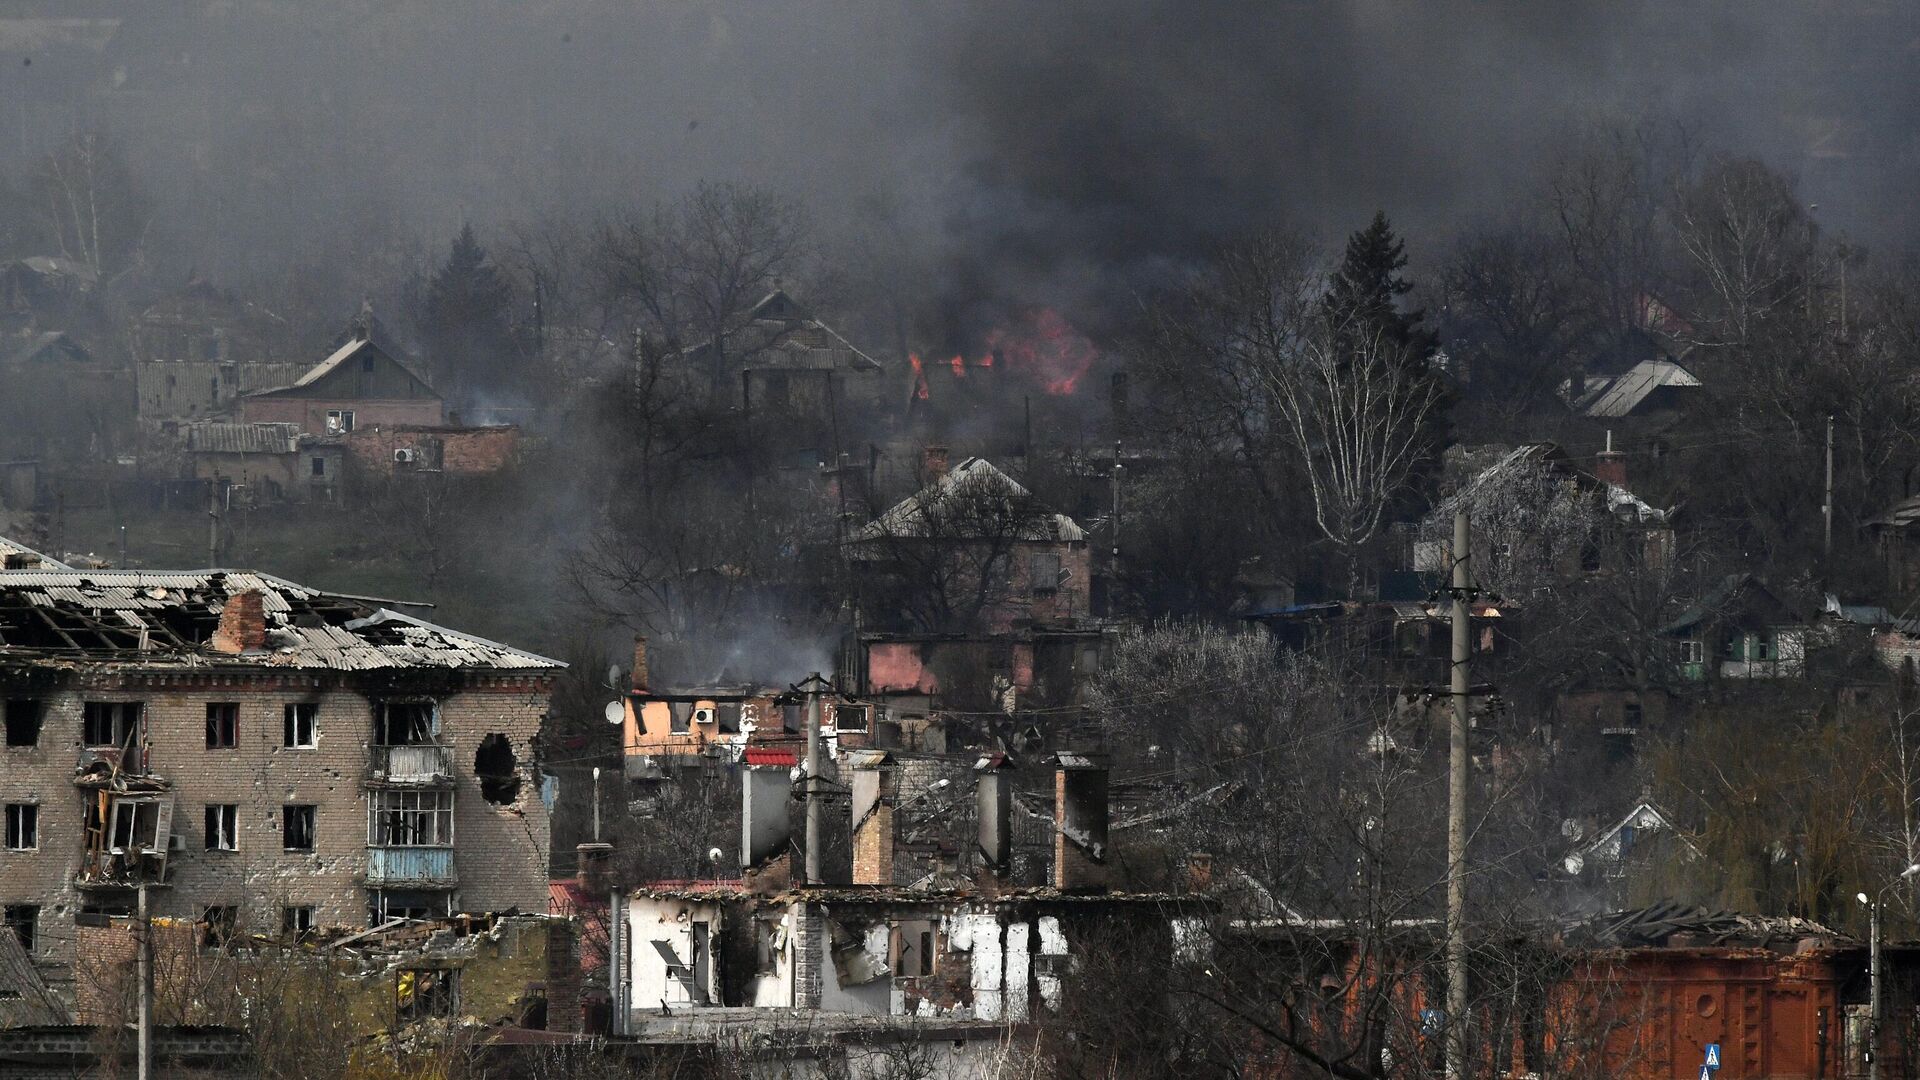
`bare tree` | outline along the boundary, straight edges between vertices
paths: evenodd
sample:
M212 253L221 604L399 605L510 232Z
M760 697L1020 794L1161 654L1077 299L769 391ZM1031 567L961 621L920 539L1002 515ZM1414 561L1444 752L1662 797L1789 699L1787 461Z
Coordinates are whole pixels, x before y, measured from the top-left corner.
M1288 349L1267 352L1262 376L1309 484L1316 525L1339 552L1347 568L1349 595L1357 595L1360 587L1360 552L1377 535L1388 509L1404 491L1417 464L1429 453L1425 422L1438 403L1438 389L1430 377L1406 364L1379 332L1358 336L1322 331Z
M80 133L42 159L34 175L33 186L42 210L45 227L63 256L94 266L105 283L140 264L142 247L151 221L149 204L116 145L102 133L90 131Z
M1692 319L1696 333L1711 334L1711 344L1743 346L1753 341L1760 328L1785 306L1798 303L1809 307L1816 247L1814 227L1791 181L1754 159L1714 157L1697 177L1679 188L1673 201L1677 238L1687 255L1702 299Z

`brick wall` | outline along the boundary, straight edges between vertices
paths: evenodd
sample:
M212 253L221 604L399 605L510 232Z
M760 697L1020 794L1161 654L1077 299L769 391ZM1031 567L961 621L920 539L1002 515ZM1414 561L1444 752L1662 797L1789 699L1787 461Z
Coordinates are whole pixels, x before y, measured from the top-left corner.
M316 925L363 926L366 920L367 764L372 732L369 698L330 679L293 675L235 679L180 674L144 685L123 682L93 690L69 689L41 696L47 706L38 746L0 749L0 803L31 802L40 805L38 851L0 851L0 903L41 905L38 961L50 983L68 987L72 981L74 918L90 896L72 884L83 850L83 802L71 779L82 750L82 705L86 700L145 701L151 750L150 769L174 784L173 832L181 843L170 859L173 885L151 893L154 915L197 920L208 905L236 905L243 928L277 933L281 906L313 906ZM545 910L549 824L533 766L533 742L548 704L549 684L542 678L472 676L463 689L441 698L442 741L453 748L456 911ZM473 774L475 750L487 733L508 737L521 781L513 803L499 807L485 799ZM283 748L283 705L295 701L318 702L316 748ZM208 804L237 805L238 851L205 851L204 809ZM212 701L239 704L238 745L234 750L206 748L206 705ZM283 850L282 808L290 803L316 806L314 851ZM7 697L29 696L26 690L0 690Z
M345 444L361 468L374 475L384 475L396 471L393 454L396 449L421 449L438 443L440 467L447 475L462 476L486 475L504 469L517 455L521 432L517 426L499 426L468 428L401 426L376 423L356 417L356 430L345 438ZM433 454L423 451L419 457L430 462Z

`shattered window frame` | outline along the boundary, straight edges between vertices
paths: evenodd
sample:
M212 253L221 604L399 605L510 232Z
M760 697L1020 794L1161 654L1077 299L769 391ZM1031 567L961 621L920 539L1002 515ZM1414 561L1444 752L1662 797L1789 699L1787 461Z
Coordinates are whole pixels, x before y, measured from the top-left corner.
M294 702L283 705L283 749L317 749L317 723L319 706L317 702Z
M897 921L890 929L889 940L891 954L888 965L896 978L923 978L932 976L938 969L936 924L931 919L912 919ZM916 970L909 970L909 954L913 954L911 966Z
M836 731L858 733L865 733L870 729L868 705L854 703L842 703L834 705L834 726Z
M414 698L392 698L378 700L374 705L374 733L375 745L386 747L439 745L441 726L438 702L432 699Z
M459 1015L459 969L409 968L395 972L395 1023L403 1024L425 1019L446 1019Z
M1051 596L1059 591L1063 570L1063 562L1059 552L1032 552L1029 557L1029 578L1030 594L1034 596Z
M674 701L668 703L670 735L692 735L692 718L695 710L693 701Z
M297 939L311 933L314 928L315 908L311 905L286 905L281 907L281 933L284 938Z
M38 803L8 803L5 808L5 849L11 851L38 851Z
M138 729L143 715L144 701L85 701L82 708L82 742L87 749L123 749ZM107 741L102 741L100 736L105 736Z
M208 702L206 706L206 747L211 750L238 749L238 732L239 704L235 702Z
M205 831L204 835L205 851L238 852L237 804L206 804L204 818Z
M368 804L368 845L374 847L417 847L450 848L454 846L454 792L442 789L379 789L372 792Z
M307 853L316 850L317 828L317 808L315 804L284 804L282 810L283 851Z
M325 419L325 429L327 435L342 435L350 433L354 430L355 416L355 410L337 409L327 411Z

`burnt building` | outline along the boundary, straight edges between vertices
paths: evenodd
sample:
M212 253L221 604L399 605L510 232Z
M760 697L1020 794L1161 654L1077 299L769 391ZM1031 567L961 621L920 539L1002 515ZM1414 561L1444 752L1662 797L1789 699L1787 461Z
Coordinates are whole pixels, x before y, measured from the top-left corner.
M127 913L144 885L155 915L196 923L210 939L245 930L273 933L487 910L537 910L545 902L548 826L533 767L535 740L560 663L383 608L252 571L113 572L40 569L0 573L0 696L5 709L0 784L7 833L0 854L0 900L7 920L55 987L72 985L76 919Z

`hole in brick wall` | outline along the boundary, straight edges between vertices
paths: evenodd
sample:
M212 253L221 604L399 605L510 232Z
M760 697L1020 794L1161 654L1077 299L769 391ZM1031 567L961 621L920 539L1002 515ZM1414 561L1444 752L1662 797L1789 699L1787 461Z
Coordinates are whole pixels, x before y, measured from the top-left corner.
M490 733L482 739L475 754L474 769L483 797L490 802L500 805L510 804L516 799L520 784L516 757L507 738L500 733Z

